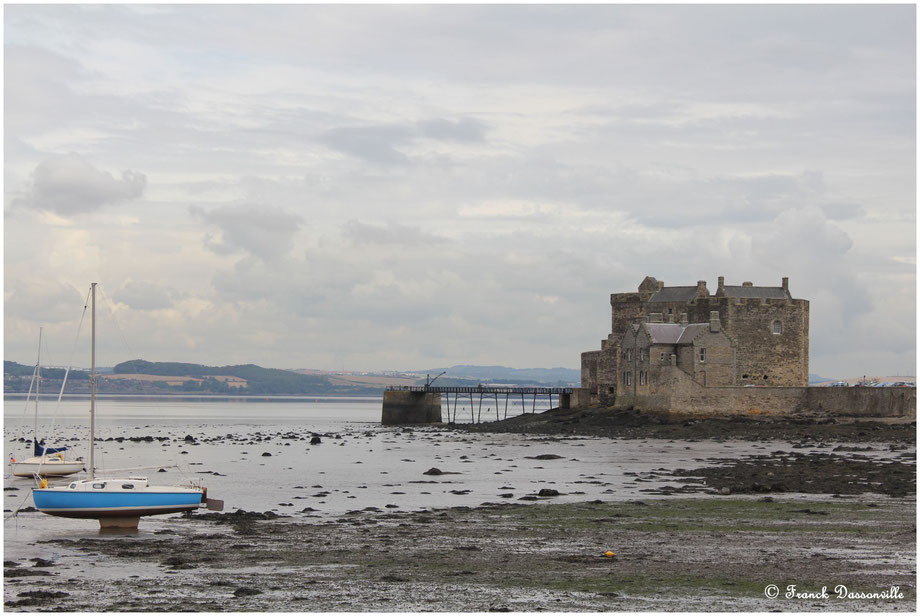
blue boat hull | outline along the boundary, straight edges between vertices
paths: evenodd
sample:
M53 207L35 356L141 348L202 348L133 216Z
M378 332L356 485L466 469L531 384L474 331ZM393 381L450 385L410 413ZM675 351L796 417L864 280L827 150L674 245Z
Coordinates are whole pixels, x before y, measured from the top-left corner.
M66 491L46 489L33 489L33 498L36 508L43 513L63 517L97 519L108 517L132 517L165 514L193 510L199 507L202 499L202 492L153 492L119 493Z

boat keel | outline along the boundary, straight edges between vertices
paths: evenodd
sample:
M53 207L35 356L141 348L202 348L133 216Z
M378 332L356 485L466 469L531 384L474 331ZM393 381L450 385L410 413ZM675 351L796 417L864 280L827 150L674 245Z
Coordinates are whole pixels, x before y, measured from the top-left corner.
M139 524L140 516L130 517L113 517L106 517L98 518L101 529L137 529Z

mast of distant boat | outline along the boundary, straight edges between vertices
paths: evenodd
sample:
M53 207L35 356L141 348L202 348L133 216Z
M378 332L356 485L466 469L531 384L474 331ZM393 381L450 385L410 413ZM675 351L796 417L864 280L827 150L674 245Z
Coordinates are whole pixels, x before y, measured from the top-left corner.
M90 412L89 475L90 480L95 480L94 449L95 392L96 386L96 346L95 335L96 331L95 314L96 283L94 281L91 285L92 304L91 319L91 377L90 381L91 389Z
M35 399L34 428L33 433L33 453L38 452L37 455L42 455L43 451L39 450L38 439L38 409L40 393L41 369L41 358L42 336L43 328L40 327L39 343L35 373L36 398Z

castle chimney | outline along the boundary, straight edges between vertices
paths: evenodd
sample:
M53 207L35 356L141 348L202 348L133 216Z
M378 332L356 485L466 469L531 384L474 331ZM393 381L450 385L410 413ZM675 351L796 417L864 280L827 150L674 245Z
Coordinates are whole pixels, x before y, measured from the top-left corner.
M665 285L664 286L664 281L657 281L659 291L663 289Z
M746 281L742 283L743 288L744 287L753 287L753 283L748 281Z
M721 328L720 323L719 311L710 311L710 332L714 333L719 332Z
M783 277L782 280L782 287L784 291L788 292L788 284L789 278L787 277Z
M706 287L706 280L700 280L697 284L697 297L708 297L709 295L708 291Z
M724 276L719 276L718 279L718 292L722 292L724 288Z
M688 325L688 316L686 312L682 312L681 315L680 319L681 317L680 323L683 327Z

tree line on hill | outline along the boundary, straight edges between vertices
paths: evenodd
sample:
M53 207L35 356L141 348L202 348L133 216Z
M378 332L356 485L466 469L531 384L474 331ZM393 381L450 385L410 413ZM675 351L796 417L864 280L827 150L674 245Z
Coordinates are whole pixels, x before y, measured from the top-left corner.
M139 359L120 363L114 367L113 372L126 378L106 379L104 374L98 376L97 393L135 393L140 394L187 393L249 395L304 395L341 393L366 395L381 394L382 387L337 385L322 375L304 375L285 370L264 368L253 364L216 367L188 363L168 362L151 362ZM4 361L4 393L26 393L35 367ZM84 371L72 370L64 393L85 393L89 391L89 375ZM46 392L59 389L64 375L64 369L42 369L42 389ZM129 375L148 375L184 378L182 383L171 384L164 381L131 379ZM246 385L233 386L218 377L242 378Z
M252 364L225 366L208 366L190 363L172 362L154 362L138 359L119 363L111 371L121 378L108 378L102 373L97 381L97 392L104 394L210 394L237 395L318 395L327 394L382 395L383 386L357 383L348 384L319 374L304 374L286 370L265 368ZM567 386L578 382L579 371L564 368L542 369L516 369L499 366L453 366L446 369L434 369L427 371L430 379L446 371L434 381L436 386L514 385L519 386ZM29 389L34 367L4 360L4 392L9 393L26 393ZM82 394L89 392L89 373L84 370L71 370L65 393ZM42 368L42 392L59 392L65 371L57 368ZM174 377L171 381L142 378L142 375L165 377ZM231 383L221 377L235 377L238 381ZM423 385L426 380L420 377L417 383Z

